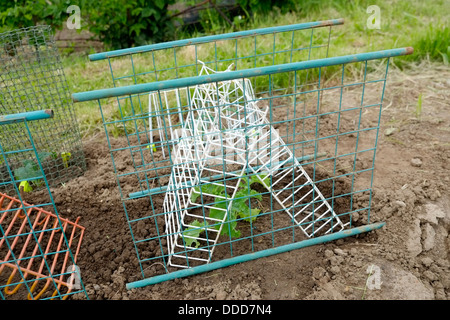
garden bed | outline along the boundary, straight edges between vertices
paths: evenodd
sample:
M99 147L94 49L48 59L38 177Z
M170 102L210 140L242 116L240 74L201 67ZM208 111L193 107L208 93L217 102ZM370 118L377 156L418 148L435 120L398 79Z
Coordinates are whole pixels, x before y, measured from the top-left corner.
M87 173L51 190L61 217L73 220L80 216L80 224L87 228L78 260L82 278L91 299L362 299L448 299L450 279L448 253L449 249L450 205L448 182L450 155L449 143L450 133L450 118L444 102L448 100L448 77L438 77L431 71L419 75L394 72L386 93L377 155L371 216L371 222L383 221L387 224L378 231L260 259L202 274L133 290L126 290L125 284L142 278L123 210L105 137L101 135L83 142L87 165ZM364 290L369 275L367 271L371 265L379 268L382 282L381 287ZM419 91L425 96L423 111L419 118L413 113ZM156 263L148 266L148 274L164 273L164 265ZM26 194L27 202L38 203L42 201L39 191ZM353 218L355 224L367 224L366 218L355 214ZM149 210L148 201L137 201L136 206L141 210ZM150 244L148 254L158 254L159 246ZM149 226L143 223L138 231L144 235L149 232ZM355 199L355 205L365 205L366 198L362 196ZM125 169L133 164L124 156L122 164ZM265 220L257 220L256 228L264 228ZM218 246L216 259L225 254ZM250 232L249 227L243 225L242 232ZM263 207L269 205L266 198L262 200ZM347 188L344 182L340 188Z

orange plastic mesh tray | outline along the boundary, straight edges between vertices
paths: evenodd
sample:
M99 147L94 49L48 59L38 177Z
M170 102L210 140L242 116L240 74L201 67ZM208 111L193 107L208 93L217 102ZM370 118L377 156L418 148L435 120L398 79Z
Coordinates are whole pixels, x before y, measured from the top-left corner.
M6 295L20 294L27 295L28 300L34 299L55 298L66 299L76 286L75 266L77 256L79 252L85 229L78 224L79 218L74 222L59 217L53 213L45 210L41 206L31 205L0 192L0 287Z

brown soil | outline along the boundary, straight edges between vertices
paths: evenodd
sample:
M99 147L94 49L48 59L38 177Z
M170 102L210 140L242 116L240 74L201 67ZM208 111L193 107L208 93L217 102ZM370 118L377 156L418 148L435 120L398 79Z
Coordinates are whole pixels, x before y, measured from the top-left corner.
M394 70L390 75L384 102L377 153L371 215L371 222L385 221L386 225L382 229L357 236L276 255L185 278L127 291L124 284L142 279L121 203L104 135L84 142L88 169L84 175L52 190L57 208L63 217L74 220L79 216L86 231L78 261L82 278L90 299L312 299L450 299L449 249L450 214L449 171L450 155L449 70L428 67L416 72L401 73ZM369 269L379 271L382 283L378 288L369 285L374 278L369 276ZM419 119L414 113L419 93L423 98L423 109ZM154 264L147 267L153 272L163 272L162 265ZM356 225L366 223L365 217L352 216ZM26 200L37 203L39 198ZM332 97L324 96L324 102ZM362 196L358 201L367 201Z

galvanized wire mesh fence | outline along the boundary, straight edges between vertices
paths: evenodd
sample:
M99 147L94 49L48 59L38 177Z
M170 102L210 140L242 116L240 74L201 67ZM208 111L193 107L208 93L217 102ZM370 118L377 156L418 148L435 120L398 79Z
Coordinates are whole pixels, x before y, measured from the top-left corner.
M36 147L29 124L36 119L46 123L54 114L49 110L39 111L8 115L3 115L0 119L0 127L15 126L20 134L20 144L13 149L8 140L9 136L0 135L0 157L5 167L2 178L1 187L8 190L8 194L0 192L0 298L5 300L40 299L66 299L71 295L78 293L87 297L76 262L83 238L85 228L79 224L79 217L75 222L64 218L59 215L52 196L41 157ZM26 166L30 168L28 176L24 178L18 178L11 164L18 156L27 161ZM27 191L30 182L40 187L39 195L40 203L30 203L27 199L31 196Z
M116 88L73 94L74 101L98 100L121 197L144 281L128 284L130 288L208 270L254 258L249 253L269 254L314 239L319 243L330 239L367 231L382 225L370 225L373 174L382 102L390 57L412 53L410 48L396 49L330 58L310 59L293 58L278 63L275 57L280 53L292 57L299 51L313 52L312 40L297 50L295 46L280 50L275 49L280 32L286 32L293 38L298 30L313 32L311 27L334 25L336 21L274 28L179 41L94 55L92 60L107 58ZM192 47L195 53L188 62L168 68L156 67L147 73L136 71L137 67L148 68L160 49L172 51L177 62L177 50L188 50ZM227 41L236 42L249 38L252 43L260 43L263 36L272 39L267 51L248 51L243 60L238 59L237 50L220 58L219 52L231 48ZM131 60L128 76L120 77L113 70L116 65L113 56ZM199 44L210 46L210 59L199 60ZM172 79L164 80L155 76L170 69ZM139 78L153 75L151 82L140 83ZM120 81L128 78L135 83L124 87ZM331 73L340 75L329 81L323 76ZM356 228L355 220L369 228ZM186 75L181 73L183 67L192 71ZM108 112L113 105L117 112ZM325 47L328 53L329 35Z
M6 32L0 34L0 114L5 115L47 109L55 110L54 118L45 122L31 122L29 127L34 136L36 147L39 153L49 184L53 186L66 182L72 178L81 175L85 170L86 166L76 119L68 87L58 52L49 26L37 26ZM5 137L3 146L5 151L21 149L26 138L20 125L0 126L0 134ZM9 160L17 179L22 179L31 173L24 164L30 160L25 153L18 153ZM4 162L0 158L0 171L4 171ZM39 185L33 185L32 188L38 189Z

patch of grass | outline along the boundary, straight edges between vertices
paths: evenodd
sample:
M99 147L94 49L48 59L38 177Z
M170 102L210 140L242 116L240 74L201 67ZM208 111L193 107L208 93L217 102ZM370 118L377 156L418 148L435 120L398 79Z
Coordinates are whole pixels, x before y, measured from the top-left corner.
M86 54L74 54L67 56L63 56L62 62L70 93L81 92L112 87L111 77L108 73L107 61L91 62ZM99 110L97 101L90 101L81 103L75 103L74 106L80 128L81 133L83 137L91 136L99 132L103 131L101 115Z
M417 40L416 40L414 44L415 52L411 57L416 60L427 59L435 61L442 62L446 65L448 65L449 58L450 52L450 27L443 25L436 25L430 24L427 29L426 34Z

